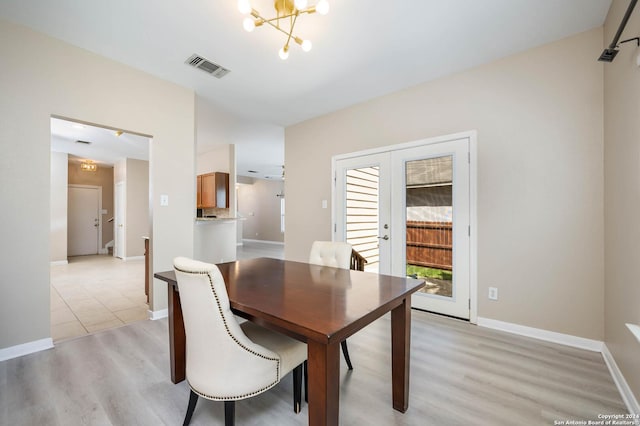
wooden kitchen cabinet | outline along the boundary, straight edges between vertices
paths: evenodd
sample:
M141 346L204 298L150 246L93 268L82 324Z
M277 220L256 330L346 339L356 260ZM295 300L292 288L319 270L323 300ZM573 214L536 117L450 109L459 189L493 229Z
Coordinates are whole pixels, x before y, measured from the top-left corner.
M214 173L209 173L197 176L197 208L229 208L229 173L216 172Z

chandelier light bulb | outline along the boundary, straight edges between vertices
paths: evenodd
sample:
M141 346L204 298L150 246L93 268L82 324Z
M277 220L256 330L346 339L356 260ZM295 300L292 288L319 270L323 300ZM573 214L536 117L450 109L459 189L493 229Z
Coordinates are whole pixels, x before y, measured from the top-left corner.
M302 50L306 52L310 51L312 48L312 42L309 40L304 40L301 45Z
M252 32L255 28L255 23L253 19L249 17L248 17L243 20L243 25L244 29L248 32Z
M240 12L240 13L245 14L250 13L252 9L249 0L238 0L237 5Z
M307 0L295 0L294 3L295 8L299 10L303 10L307 8L308 2Z
M279 53L279 57L283 60L286 60L289 56L289 51L288 46L284 46L284 47L280 49Z
M330 8L327 0L321 0L317 3L316 8L316 10L319 14L324 15L328 13Z

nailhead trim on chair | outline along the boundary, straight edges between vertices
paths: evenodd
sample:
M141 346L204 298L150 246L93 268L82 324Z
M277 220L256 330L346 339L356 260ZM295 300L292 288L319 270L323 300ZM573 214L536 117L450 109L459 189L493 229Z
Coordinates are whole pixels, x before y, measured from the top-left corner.
M214 288L211 276L208 271L197 272L191 271L186 271L174 267L175 269L181 272L189 274L202 275L206 274L209 280L211 289L217 304L226 332L238 346L252 354L265 359L278 362L276 367L278 380L259 390L246 394L234 396L224 396L226 397L212 396L201 392L196 389L189 383L191 389L200 396L210 400L224 401L239 400L247 398L261 393L271 388L280 382L280 359L265 356L250 349L237 340L235 336L230 331L221 307L218 296Z

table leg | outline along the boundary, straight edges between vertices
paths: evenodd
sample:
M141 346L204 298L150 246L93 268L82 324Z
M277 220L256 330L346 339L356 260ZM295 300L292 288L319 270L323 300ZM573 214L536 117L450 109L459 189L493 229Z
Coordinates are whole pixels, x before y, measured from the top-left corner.
M410 299L404 299L403 303L399 306L393 309L391 314L392 350L392 386L393 408L401 412L405 412L408 408L409 396L410 349L411 315Z
M185 332L179 293L173 285L168 285L168 309L169 331L171 379L174 384L183 381L185 377Z
M312 341L308 341L308 356L309 426L337 426L339 422L339 383L340 361L340 342L327 345Z

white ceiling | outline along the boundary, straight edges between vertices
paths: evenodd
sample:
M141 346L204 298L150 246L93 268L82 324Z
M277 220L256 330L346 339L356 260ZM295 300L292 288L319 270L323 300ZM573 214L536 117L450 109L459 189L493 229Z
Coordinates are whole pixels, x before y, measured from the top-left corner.
M283 35L265 26L247 34L242 27L243 16L237 11L236 0L192 0L181 2L173 0L0 0L0 16L107 57L195 90L199 97L254 128L286 126L442 76L469 68L602 25L612 0L330 0L331 10L325 17L317 14L301 16L297 25L299 37L312 39L313 49L306 54L295 44L287 61L282 61L277 54L284 42ZM194 52L232 71L219 80L183 63ZM269 16L274 0L251 0L253 7ZM260 144L260 134L247 138L240 129L235 143ZM600 53L594 51L594 61Z
M51 118L51 151L70 153L82 160L90 160L103 165L114 165L119 159L130 158L148 161L150 138L128 133L123 133L118 136L115 130L77 123L56 118ZM78 142L78 141L90 142L88 144Z

